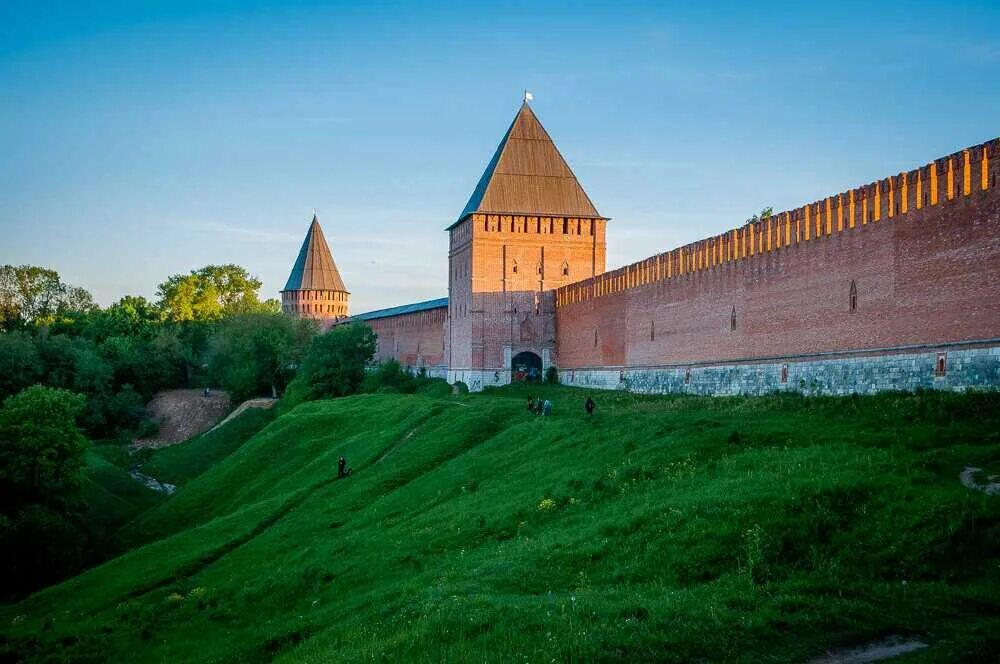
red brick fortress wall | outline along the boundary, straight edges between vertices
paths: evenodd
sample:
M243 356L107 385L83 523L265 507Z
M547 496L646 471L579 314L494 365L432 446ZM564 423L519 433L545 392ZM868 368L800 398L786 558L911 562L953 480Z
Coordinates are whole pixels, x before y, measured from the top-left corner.
M707 363L1000 338L1000 196L996 187L1000 166L1000 139L937 160L919 169L900 174L644 260L598 276L558 288L555 295L557 356L560 368L647 367L685 363Z
M374 330L378 338L375 360L380 363L394 358L404 367L440 367L446 364L444 356L444 325L447 309L442 307L433 309L363 321Z

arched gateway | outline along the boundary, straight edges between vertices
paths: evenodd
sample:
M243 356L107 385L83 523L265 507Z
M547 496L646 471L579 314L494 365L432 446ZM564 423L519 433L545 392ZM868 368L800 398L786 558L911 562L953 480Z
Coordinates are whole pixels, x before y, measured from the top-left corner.
M536 353L529 351L524 351L514 356L511 363L512 381L539 381L542 377L542 358Z

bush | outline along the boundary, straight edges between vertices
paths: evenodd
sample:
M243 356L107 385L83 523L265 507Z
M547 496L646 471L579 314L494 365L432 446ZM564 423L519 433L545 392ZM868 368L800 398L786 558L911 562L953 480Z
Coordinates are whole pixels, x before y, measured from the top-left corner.
M398 361L391 359L379 365L374 369L367 372L361 386L361 391L365 393L376 393L385 391L384 388L391 387L393 392L412 393L416 390L415 378L408 372L403 370Z
M352 323L333 327L329 332L315 337L305 354L297 374L285 392L279 413L284 412L305 401L317 399L346 396L358 392L366 376L365 368L374 356L376 337L371 328L361 323Z
M160 422L157 420L148 418L141 421L136 434L137 438L144 439L152 438L158 435L160 430Z
M452 392L452 386L445 380L441 378L428 378L417 387L416 393L428 396L441 398L449 396Z
M558 372L555 366L550 366L545 373L545 381L550 384L558 384Z

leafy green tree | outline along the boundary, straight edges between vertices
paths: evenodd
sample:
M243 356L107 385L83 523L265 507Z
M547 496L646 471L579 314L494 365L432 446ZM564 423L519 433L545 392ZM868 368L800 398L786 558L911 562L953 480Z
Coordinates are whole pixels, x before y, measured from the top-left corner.
M275 397L284 388L310 337L314 325L311 321L299 320L283 314L243 314L228 318L220 324L211 342L209 352L209 374L215 382L233 393L237 400L268 393Z
M100 342L111 337L128 337L151 338L158 332L161 314L158 308L141 296L125 296L114 304L93 314L86 328L86 335Z
M81 419L88 431L100 435L108 432L108 413L114 386L114 371L112 365L100 355L95 344L89 340L79 340L75 346L74 353L73 378L72 389L79 393L85 394L87 398L86 407Z
M176 322L196 320L217 320L226 316L250 313L276 313L279 309L275 300L261 301L258 295L262 282L240 266L228 264L224 265L210 265L185 275L172 275L158 287L159 305L167 319Z
M0 409L0 580L1 594L9 598L61 577L77 569L84 556L86 541L78 511L82 505L81 489L84 481L84 457L88 443L75 423L84 408L84 397L65 390L35 385L7 398Z
M773 208L769 206L761 210L761 212L752 216L752 217L746 220L746 224L749 225L761 221L765 221L772 217L773 213Z
M0 333L0 399L13 394L37 381L42 375L44 368L40 356L30 335L21 331Z
M72 501L78 492L83 478L83 465L87 442L75 422L84 410L84 396L66 390L35 385L6 399L0 412L0 485L5 505L32 503L63 506Z
M183 385L188 377L186 372L189 357L193 358L193 354L189 352L178 330L172 327L161 327L149 345L148 356L148 362L152 380L159 387Z
M345 396L358 392L365 378L365 369L372 360L376 347L376 336L370 327L361 323L352 323L335 326L327 333L315 337L304 356L302 363L294 380L288 391L286 409L306 400Z
M18 266L4 265L0 267L0 327L10 330L30 324L51 324L61 317L93 310L95 306L91 294L84 289L64 284L55 270L27 265Z
M44 367L42 383L50 387L71 388L74 383L77 346L87 342L78 338L73 338L65 334L47 334L36 337L36 345Z

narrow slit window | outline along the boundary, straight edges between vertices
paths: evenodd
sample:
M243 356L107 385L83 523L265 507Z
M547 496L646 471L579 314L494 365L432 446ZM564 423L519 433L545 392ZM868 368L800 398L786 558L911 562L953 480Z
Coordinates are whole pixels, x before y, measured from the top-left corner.
M849 296L849 309L850 313L854 313L857 311L858 297L856 283L852 280L850 285Z
M734 305L731 311L730 325L731 331L736 331L736 324L737 320L735 307Z
M654 341L655 339L655 321L651 321L650 326L650 341Z
M947 368L946 353L938 353L937 355L935 367L935 376L945 376Z

